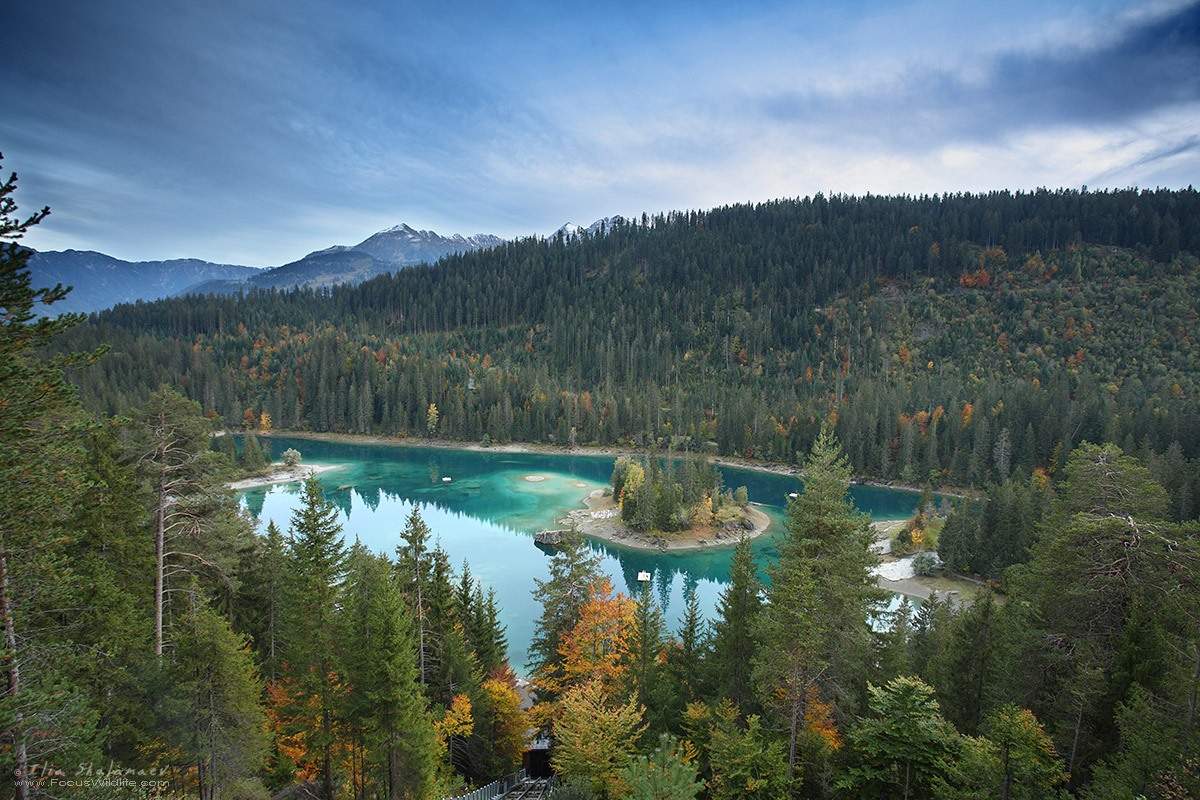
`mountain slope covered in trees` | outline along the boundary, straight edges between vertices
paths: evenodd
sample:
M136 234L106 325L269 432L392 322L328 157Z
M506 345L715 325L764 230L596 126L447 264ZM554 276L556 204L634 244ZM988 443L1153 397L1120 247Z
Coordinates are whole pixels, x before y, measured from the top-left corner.
M948 274L886 274L887 252L845 291L815 284L843 280L817 264L792 276L802 297L786 317L788 279L712 270L735 250L702 263L638 257L671 241L714 229L721 215L663 220L571 244L527 242L504 249L521 265L463 259L333 293L295 292L118 310L64 333L79 317L37 318L32 309L63 294L31 288L25 255L11 241L42 217L13 218L12 179L0 194L0 436L0 665L0 766L15 797L145 798L447 798L506 774L518 763L530 726L553 737L558 799L637 798L1184 798L1200 793L1197 704L1200 682L1200 535L1180 476L1195 465L1189 304L1176 297L1195 281L1195 254L1179 248L1156 254L1157 238L1025 253L994 242L938 246L972 255ZM616 592L581 539L570 535L535 588L544 605L532 645L536 706L522 712L495 601L465 565L456 572L414 506L393 556L352 545L316 479L307 481L288 530L256 530L221 484L231 471L232 437L211 441L218 400L243 417L318 413L327 427L417 425L436 435L523 432L531 438L674 438L726 449L802 440L803 492L790 502L767 583L742 542L711 626L703 624L693 594L681 630L669 632L649 587L632 599ZM989 488L982 529L956 510L960 543L1019 519L1025 550L1009 557L1003 604L984 591L971 606L885 610L872 581L871 529L847 498L851 469L834 429L866 453L880 428L847 423L857 402L902 431L880 449L882 469L960 470ZM763 408L790 403L810 416L795 431L738 432L727 419L758 392ZM417 405L389 405L391 382L416 381ZM123 417L85 411L62 377L67 369L90 404L121 409ZM918 328L961 325L962 353ZM564 315L612 314L597 329L565 325ZM1135 195L1155 215L1186 195ZM910 404L939 392L968 399L927 410ZM150 384L156 368L198 399ZM1048 455L1034 447L1039 431L1063 431ZM262 463L247 436L242 461ZM548 296L518 292L544 279ZM1111 315L1128 306L1132 330ZM60 355L40 358L53 336ZM84 347L111 337L112 351Z
M114 353L95 369L72 376L88 408L119 414L164 379L231 424L266 411L279 428L424 436L431 403L439 410L436 435L454 440L660 444L792 463L825 421L833 425L857 473L889 480L977 485L1040 469L1053 473L1080 441L1109 441L1163 455L1173 448L1192 465L1200 450L1200 352L1193 299L1200 288L1200 198L1187 192L1049 192L907 198L819 197L648 218L575 241L530 239L329 291L263 292L244 298L171 299L143 307L114 309L77 328L61 341L67 349L109 343Z

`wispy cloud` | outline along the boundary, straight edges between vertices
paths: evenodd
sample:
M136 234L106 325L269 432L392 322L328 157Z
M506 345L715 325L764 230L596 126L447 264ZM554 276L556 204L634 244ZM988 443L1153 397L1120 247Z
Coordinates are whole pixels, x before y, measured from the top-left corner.
M56 213L29 241L36 248L88 247L135 259L191 255L228 262L278 264L335 242L350 243L399 220L444 232L526 234L610 214L690 208L824 191L920 192L1067 185L1188 184L1200 166L1197 134L1200 103L1200 4L1099 0L1084 6L1027 0L1001 4L920 0L831 4L781 2L615 4L578 10L537 0L513 4L450 2L436 7L406 2L113 0L105 5L47 0L10 9L6 27L16 33L0 76L13 89L9 110L0 120L0 148L22 178L24 205L52 204Z

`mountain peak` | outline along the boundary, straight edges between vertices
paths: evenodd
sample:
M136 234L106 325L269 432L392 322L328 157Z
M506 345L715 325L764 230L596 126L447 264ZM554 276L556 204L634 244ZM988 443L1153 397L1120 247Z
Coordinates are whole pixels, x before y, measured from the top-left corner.
M405 223L400 223L376 233L351 248L368 253L381 260L399 266L406 266L421 263L432 263L449 254L496 246L503 242L502 238L488 234L478 234L468 237L456 233L449 236L442 236L431 230L417 230Z
M585 234L590 236L607 234L613 227L625 223L625 219L619 215L601 218L585 228L578 226L571 222L567 222L558 229L550 238L554 238L560 234L569 239L575 239Z

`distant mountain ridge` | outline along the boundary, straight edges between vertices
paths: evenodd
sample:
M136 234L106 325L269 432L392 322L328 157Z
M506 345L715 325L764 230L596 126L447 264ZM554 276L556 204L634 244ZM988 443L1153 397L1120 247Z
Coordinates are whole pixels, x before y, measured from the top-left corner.
M353 284L404 267L434 262L446 255L497 246L505 242L501 237L482 233L467 237L457 234L445 237L432 231L415 229L402 223L376 233L354 246L339 245L313 252L296 261L277 267L264 269L235 265L215 264L194 259L140 262L130 262L92 251L35 251L29 260L34 286L52 286L58 283L75 287L65 300L52 306L54 313L96 311L120 304L188 294L227 293L256 288L286 289L301 286L320 288L344 283Z
M433 263L446 255L493 247L504 242L502 238L489 234L478 234L468 237L456 234L446 238L432 231L418 230L402 223L372 235L354 246L337 245L310 253L297 261L263 271L246 279L234 281L222 280L209 281L189 288L189 293L229 293L255 288L272 288L283 289L301 286L321 288L339 284L354 284L402 268L424 263Z
M90 313L122 303L154 300L176 295L201 282L246 280L261 272L258 268L237 265L217 264L194 259L130 262L94 251L67 250L63 251L33 252L28 262L34 287L51 287L57 284L75 287L65 299L54 304L51 309L54 314L73 312Z
M368 253L384 262L405 265L421 263L430 263L453 252L465 252L493 247L501 244L505 241L498 236L482 233L467 237L457 234L445 238L432 231L414 229L403 223L377 233L351 248Z

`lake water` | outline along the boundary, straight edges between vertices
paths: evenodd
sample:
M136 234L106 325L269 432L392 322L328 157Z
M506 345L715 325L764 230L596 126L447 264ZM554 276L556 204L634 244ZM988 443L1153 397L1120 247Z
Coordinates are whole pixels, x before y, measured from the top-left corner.
M357 539L373 550L393 556L406 520L415 503L457 571L466 559L475 578L494 589L507 634L510 662L519 675L526 672L527 646L541 608L534 579L547 579L549 554L534 543L533 533L554 526L554 520L581 506L585 495L608 484L615 458L611 456L550 455L339 443L279 436L264 440L277 458L290 446L301 452L304 464L336 464L344 467L319 475L328 500L337 506L346 541ZM589 539L618 592L638 591L637 572L648 571L671 631L678 630L687 592L695 590L704 616L712 618L721 589L727 583L732 547L682 551L644 551ZM773 525L752 544L761 569L775 556L774 535L780 531L787 494L801 490L798 478L721 466L725 487L747 486L750 500L762 504ZM280 484L239 492L241 504L265 526L269 519L286 532L299 501L300 484ZM919 496L912 492L856 486L850 489L857 507L877 520L907 518L913 514Z

